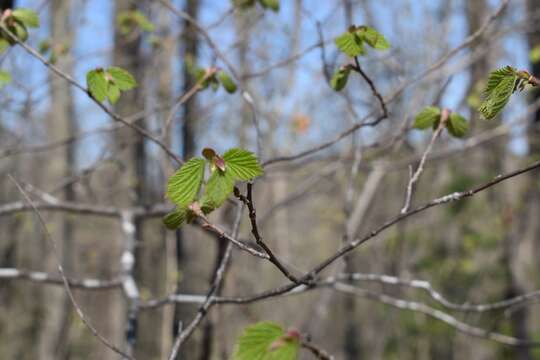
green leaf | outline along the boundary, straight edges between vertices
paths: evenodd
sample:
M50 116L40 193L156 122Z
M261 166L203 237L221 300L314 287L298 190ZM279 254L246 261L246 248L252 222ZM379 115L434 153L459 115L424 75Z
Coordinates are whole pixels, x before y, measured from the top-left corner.
M225 162L226 172L230 172L234 179L239 180L250 180L263 174L263 170L256 156L252 152L238 148L231 148L223 155L223 159Z
M11 82L11 74L5 71L0 70L0 89Z
M143 31L150 32L154 32L155 28L154 24L139 10L132 11L124 11L118 14L116 21L119 27L122 34L127 35L137 26Z
M469 125L467 121L464 117L459 114L452 112L450 115L446 124L446 127L449 133L453 136L459 138L463 137L466 133L468 131Z
M354 57L359 55L363 55L365 52L361 38L354 32L348 31L336 38L335 42L338 48L344 53L349 56Z
M414 121L413 128L423 130L434 126L435 123L437 123L441 116L441 112L439 108L433 106L429 106L424 108L421 112L417 114Z
M279 0L259 0L260 4L265 8L268 8L276 12L278 12L280 7L280 3Z
M505 78L515 76L517 72L517 70L511 66L507 66L496 70L490 73L486 87L484 91L484 96L489 96Z
M111 104L115 104L118 100L120 96L120 89L115 84L111 83L109 83L107 92L107 96Z
M380 50L385 50L390 48L390 44L384 36L373 28L366 26L362 26L358 28L357 33L360 38L371 46L375 49Z
M532 64L535 64L539 62L540 60L540 45L536 45L529 53L529 59Z
M38 14L34 11L30 9L24 8L20 8L13 10L12 17L19 21L23 24L28 27L35 27L33 28L39 27L40 23Z
M0 38L0 54L4 52L10 45L8 41Z
M123 91L129 90L137 86L137 83L133 76L127 71L121 68L117 67L111 67L106 70L111 77L118 88Z
M492 119L500 113L509 100L516 87L516 84L518 80L518 76L515 70L508 66L506 67L495 71L490 74L486 88L484 92L485 98L483 102L478 109L486 119Z
M155 28L154 24L147 18L145 14L144 15L141 11L135 10L132 15L134 20L141 29L142 30L148 32L152 32L156 29Z
M340 91L341 90L346 86L350 72L350 68L347 66L343 66L336 70L331 80L330 84L332 88L336 91Z
M169 178L166 195L171 201L180 206L186 206L193 202L199 191L204 177L205 160L200 158L193 158L188 161L173 175Z
M104 101L107 97L107 90L108 86L104 71L103 69L96 69L88 72L86 77L87 81L87 86L90 93L96 100L100 102Z
M215 169L212 174L208 180L205 187L205 193L201 201L203 205L201 206L204 208L209 208L213 210L221 206L233 191L234 185L234 179L232 175L229 171L223 171Z
M261 322L245 328L243 333L236 342L233 360L296 360L297 358L300 345L298 338L288 337L282 328L277 324L270 322Z
M223 71L220 71L217 73L217 77L219 81L223 86L226 91L231 94L236 92L237 88L237 87L235 83L232 79L227 73Z
M16 35L16 36L21 42L25 42L28 38L28 31L25 25L17 21L16 21L9 27L8 28L12 33Z
M163 218L163 222L168 229L173 230L177 229L178 228L186 221L188 210L186 207L180 207L169 213Z

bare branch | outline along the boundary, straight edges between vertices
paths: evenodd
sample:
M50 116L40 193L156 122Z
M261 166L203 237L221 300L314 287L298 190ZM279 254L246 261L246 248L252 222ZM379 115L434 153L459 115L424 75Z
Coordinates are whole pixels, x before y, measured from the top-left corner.
M19 183L9 174L10 179L14 182L19 191L32 208L37 217L45 235L51 244L52 250L57 263L58 270L63 282L65 290L69 297L72 304L81 320L94 336L108 348L114 352L128 359L134 359L130 356L111 343L102 335L98 331L89 321L76 301L70 287L69 282L64 272L58 252L57 245L55 241L50 234L44 220L38 210Z

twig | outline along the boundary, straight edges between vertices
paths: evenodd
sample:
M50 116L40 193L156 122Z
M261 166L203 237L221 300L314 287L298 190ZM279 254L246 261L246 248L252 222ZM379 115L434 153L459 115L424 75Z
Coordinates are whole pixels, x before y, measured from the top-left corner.
M44 272L21 270L23 269L9 268L0 268L0 279L7 280L27 280L32 282L55 285L63 285L64 283L62 278L52 274ZM106 290L118 288L121 284L121 280L118 278L114 278L110 280L105 280L88 278L78 279L67 278L68 283L72 289L99 290Z
M243 196L240 191L236 186L234 189L234 194L240 201L246 205L249 211L249 215L251 226L251 230L252 234L255 239L256 243L263 249L268 256L268 260L274 264L282 273L286 277L294 283L303 283L308 284L304 281L298 280L295 276L291 274L288 270L279 260L274 254L271 249L267 246L260 234L257 224L256 210L254 205L252 193L253 183L248 181L247 188L247 196Z
M369 290L357 288L347 284L341 283L337 283L332 286L338 291L351 294L380 302L400 309L413 311L421 313L445 323L465 334L494 341L503 344L511 346L540 346L540 342L528 341L509 336L499 333L488 331L484 329L467 324L444 312L433 308L422 303L395 298L384 294L379 294Z
M432 149L436 140L439 136L444 128L449 116L449 109L444 108L441 113L440 119L437 128L433 133L430 141L422 156L419 164L415 172L411 176L407 186L406 194L404 204L401 210L401 214L405 214L409 210L414 189L414 187L424 169L424 165L428 156Z
M324 350L310 342L304 339L302 339L300 343L302 347L310 351L317 359L324 360L334 360L334 357L330 355Z
M128 359L133 359L133 357L125 353L113 344L109 342L106 338L97 331L86 317L82 310L76 301L70 287L69 282L64 272L58 252L57 245L48 230L44 220L36 207L25 191L17 181L10 175L8 175L24 198L29 203L37 217L42 228L46 238L48 239L52 246L53 254L57 263L58 270L69 298L77 313L81 320L94 336L108 348L114 352Z
M57 75L64 79L69 83L87 94L90 99L96 104L115 121L119 122L129 127L143 136L155 143L161 148L174 160L180 165L184 162L164 143L150 132L134 123L127 121L122 117L114 112L101 102L94 98L84 86L80 84L72 77L51 63L38 52L20 40L6 28L4 24L0 23L0 29L6 33L10 39L14 41L24 49L28 53L40 61L44 65Z
M175 360L181 345L186 340L187 340L206 315L210 307L214 304L213 299L214 294L220 286L224 278L227 266L230 260L232 252L232 242L229 242L219 265L214 275L214 280L212 285L207 294L203 304L201 306L195 317L192 321L184 330L180 331L175 341L170 355L168 360ZM237 213L232 232L234 238L237 236L239 231L242 213L244 207L243 205L238 207Z
M362 78L366 81L370 88L373 94L377 99L378 100L381 107L382 112L382 116L385 118L388 117L388 112L387 107L384 100L382 96L377 89L374 83L367 74L363 71L361 67L357 56L355 56L354 59L355 63L352 69L361 75Z

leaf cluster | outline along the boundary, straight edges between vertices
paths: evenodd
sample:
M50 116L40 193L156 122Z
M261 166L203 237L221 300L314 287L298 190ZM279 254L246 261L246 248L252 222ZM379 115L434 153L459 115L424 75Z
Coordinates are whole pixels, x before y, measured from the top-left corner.
M88 90L92 97L101 102L108 99L111 104L113 104L117 102L122 92L130 90L137 86L137 83L133 76L127 71L118 67L110 67L106 69L99 68L89 71L86 76Z
M233 360L293 360L297 359L300 346L300 341L298 332L294 331L286 331L280 326L272 322L261 322L245 328L243 333L237 340L234 351Z
M390 44L384 36L373 28L365 25L359 26L353 25L345 32L336 38L335 42L339 50L349 56L354 57L364 55L366 54L365 45L367 45L377 50L386 50L390 48Z
M512 94L518 89L522 90L526 84L526 75L510 66L506 66L490 73L484 93L484 100L478 109L481 112L485 119L492 119L498 115L508 102Z
M217 72L215 68L204 68L200 67L193 63L192 58L186 58L185 63L186 68L188 72L196 82L201 82L202 79L205 78L200 85L202 90L206 90L209 86L214 91L218 90L220 85L230 94L236 93L237 89L237 85L228 73L223 70L217 70Z
M4 27L20 41L25 42L28 37L28 28L36 28L40 26L39 18L36 12L30 9L24 8L19 8L5 13L1 21L1 25ZM0 53L4 52L7 48L16 44L15 40L11 38L9 34L0 28Z
M67 54L70 48L69 44L65 43L61 43L53 44L50 39L45 39L39 43L38 49L40 53L44 56L48 56L48 61L53 64L55 64L60 56L63 56Z
M197 215L196 210L200 209L203 214L207 214L221 206L233 191L236 181L248 181L263 174L262 168L254 154L246 150L238 148L229 149L221 156L212 149L206 147L203 151L203 158L196 157L189 160L174 174L169 178L167 188L166 197L176 204L176 209L164 217L163 222L170 229L175 229L179 227L185 222L191 222ZM205 177L205 170L208 165L210 174L205 184L203 194L199 197Z
M422 130L430 128L434 130L439 127L442 112L440 108L433 106L429 106L420 111L415 118L413 126L416 129ZM464 137L468 130L469 125L465 117L455 112L451 112L445 124L446 129L451 136L458 138Z
M155 25L147 18L145 14L138 10L134 10L130 11L123 11L118 14L116 20L117 25L120 31L123 35L127 35L133 31L137 29L149 33L155 31Z
M366 54L365 46L366 44L376 50L385 50L390 48L390 44L384 36L372 27L361 25L363 26L355 26L353 25L345 32L336 38L335 42L339 50L350 57L354 57L361 56ZM336 91L340 91L346 86L350 73L355 67L351 65L345 65L338 68L334 73L330 82L331 87Z

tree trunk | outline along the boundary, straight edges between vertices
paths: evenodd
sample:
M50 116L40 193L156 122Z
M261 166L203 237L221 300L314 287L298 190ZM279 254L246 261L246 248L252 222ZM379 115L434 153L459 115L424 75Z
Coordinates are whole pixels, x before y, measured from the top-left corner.
M73 312L69 298L65 292L58 289L47 289L47 301L50 305L45 326L47 330L43 331L42 346L42 358L61 359L66 358L69 351L69 333ZM73 61L68 50L71 45L73 34L73 29L70 22L70 0L51 0L50 5L51 50L57 59L56 65L68 74L73 73ZM73 100L70 86L53 74L49 74L49 84L51 92L51 122L48 127L50 138L63 138L75 133L78 127L75 120ZM62 215L58 220L60 231L56 236L57 241L61 244L61 256L64 269L68 274L72 274L74 270L75 242L73 221L70 216ZM55 161L49 170L56 183L60 179L70 177L75 170L76 162L76 150L75 145L72 141L63 148L63 153L58 153L59 157L63 157L63 161ZM74 185L69 183L63 188L63 198L68 201L75 201ZM55 261L52 255L49 260L50 268L54 268Z
M136 3L129 0L117 0L114 15L114 41L113 64L126 70L133 75L139 83L138 87L122 94L115 106L115 111L121 116L126 116L144 111L144 99L141 88L144 82L144 63L141 51L141 32L136 28L126 34L122 33L116 23L116 18L123 13L138 10L145 2L141 1ZM120 161L122 172L119 176L116 204L123 207L143 205L145 201L143 197L146 186L146 155L143 136L127 127L122 127L116 131L114 141L115 153ZM116 343L127 343L128 347L138 349L137 344L139 332L136 319L138 314L127 314L128 307L123 299L115 298L111 299L114 310L111 317L111 332L117 340ZM142 237L143 230L140 222L136 221L135 242L137 246L135 252L135 279L138 285L144 270L137 264L144 246ZM121 234L115 245L119 252L114 252L114 256L119 256L125 240ZM144 119L137 120L137 125L144 127ZM111 262L119 262L117 258Z
M199 47L198 42L197 31L193 25L189 22L185 20L181 40L181 59L183 63L183 81L182 92L185 93L193 87L196 81L190 73L185 65L187 61L197 65ZM197 101L196 96L192 96L189 100L185 102L181 110L182 114L182 127L180 132L182 143L180 148L183 157L187 160L193 156L195 151L195 142ZM186 234L184 230L178 229L176 232L176 252L177 272L185 275L187 270L185 264L186 260L184 238ZM193 316L193 312L191 308L181 304L176 304L174 313L173 336L177 337L180 321L184 324ZM186 0L184 11L193 19L197 20L199 11L200 4L199 0ZM193 358L197 348L194 340L190 343L183 347L179 353L177 359L186 357ZM177 290L188 291L192 288L190 281L191 276L183 276L182 283L178 283Z

